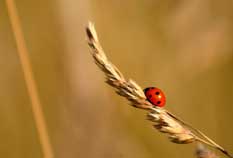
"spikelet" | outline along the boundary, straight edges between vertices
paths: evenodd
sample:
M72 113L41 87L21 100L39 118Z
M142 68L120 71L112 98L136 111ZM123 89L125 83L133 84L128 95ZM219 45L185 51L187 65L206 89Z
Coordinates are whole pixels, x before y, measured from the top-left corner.
M164 109L160 108L152 108L150 113L148 113L147 118L149 120L153 122L154 122L154 124L153 126L161 132L163 133L167 133L171 141L175 143L182 144L186 144L195 141L195 137L193 133L189 130L188 129L183 127L180 123L175 120L170 116L167 113Z
M94 59L95 62L101 70L105 73L106 77L106 83L107 83L113 87L116 88L116 92L120 95L125 97L126 98L130 101L131 105L137 107L137 108L148 109L152 108L152 105L148 102L146 100L143 90L138 86L136 82L130 79L126 80L122 74L116 67L116 66L111 63L107 58L98 40L98 38L96 32L91 22L86 29L86 30L88 38L88 43L90 47L92 50L92 55Z
M210 139L205 135L180 119L173 114L163 108L155 107L151 103L147 101L143 91L141 87L132 79L126 80L121 72L117 68L117 67L110 62L106 56L100 44L93 24L89 23L88 27L86 27L86 31L88 43L92 51L92 55L96 64L104 73L106 77L106 83L114 87L117 93L118 94L124 97L129 101L131 105L137 108L143 109L148 111L147 119L153 122L153 126L160 132L168 134L169 139L174 143L183 144L191 143L195 141L201 142L215 148L219 150L229 157L231 157L227 151ZM201 135L204 139L200 138L197 134Z

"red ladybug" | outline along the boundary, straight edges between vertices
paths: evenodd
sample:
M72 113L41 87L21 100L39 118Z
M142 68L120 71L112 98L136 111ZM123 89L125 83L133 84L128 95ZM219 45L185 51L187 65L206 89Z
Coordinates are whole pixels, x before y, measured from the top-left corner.
M149 102L156 106L162 107L164 106L166 102L166 98L164 93L158 88L154 87L147 87L149 88L145 88L144 91L146 97Z

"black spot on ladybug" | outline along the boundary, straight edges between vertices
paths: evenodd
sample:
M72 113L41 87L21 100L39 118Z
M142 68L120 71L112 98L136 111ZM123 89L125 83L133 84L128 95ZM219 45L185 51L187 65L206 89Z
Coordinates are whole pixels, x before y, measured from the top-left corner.
M155 89L153 86L151 89Z
M158 101L157 104L160 104L161 102L162 101Z
M157 91L155 94L158 95L161 93Z

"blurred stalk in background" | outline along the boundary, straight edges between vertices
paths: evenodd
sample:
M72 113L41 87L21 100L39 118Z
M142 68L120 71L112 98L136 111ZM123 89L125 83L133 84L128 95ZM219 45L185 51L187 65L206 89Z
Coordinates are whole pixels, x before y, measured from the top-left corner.
M32 109L33 114L35 122L35 125L37 129L39 139L44 157L47 158L53 158L53 153L48 133L47 129L46 124L41 106L40 100L38 94L38 92L33 73L30 61L28 56L28 52L21 26L14 0L6 0L6 5L8 10L8 14L11 22L12 28L14 35L17 47L17 50L22 68L26 85L28 91L28 95L31 101Z

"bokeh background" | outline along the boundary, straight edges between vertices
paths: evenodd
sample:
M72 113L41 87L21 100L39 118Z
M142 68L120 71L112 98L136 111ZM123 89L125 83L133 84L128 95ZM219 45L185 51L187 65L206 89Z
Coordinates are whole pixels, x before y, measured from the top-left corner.
M194 158L194 145L179 145L170 143L166 137L152 128L151 123L145 120L145 112L129 106L126 100L115 94L112 88L104 83L104 76L93 62L86 41L84 28L90 20L94 22L101 42L109 59L122 71L126 78L133 78L141 87L156 86L164 90L167 96L167 103L166 108L201 130L233 153L233 82L233 1L225 0L221 1L215 0L181 0L177 1L167 0L129 0L125 1L93 0L43 0L37 1L21 0L16 3L31 61L45 118L55 157L60 158L152 158L156 157L165 158L170 157L174 158L187 157ZM43 157L29 98L5 2L0 0L0 96L0 156L6 158L39 158Z

